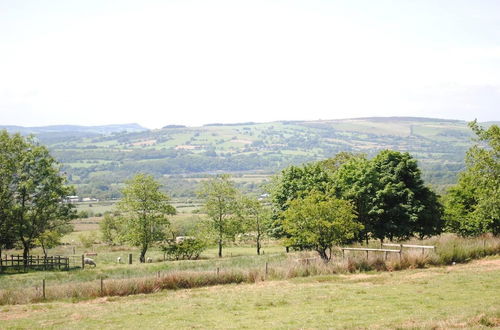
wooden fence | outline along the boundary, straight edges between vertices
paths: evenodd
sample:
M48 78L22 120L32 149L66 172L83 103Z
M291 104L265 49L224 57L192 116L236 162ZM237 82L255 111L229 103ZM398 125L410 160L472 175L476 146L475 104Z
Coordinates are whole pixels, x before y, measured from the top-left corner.
M345 259L345 251L364 251L366 254L366 258L368 261L369 253L370 251L375 252L384 252L384 259L387 260L388 253L399 253L399 259L401 260L403 248L413 248L422 249L422 256L424 253L425 249L436 249L435 246L412 245L406 244L398 244L386 243L381 245L385 246L394 247L398 247L399 249L392 249L360 248L347 248L345 247L341 248L342 252L342 258Z
M29 269L40 270L47 270L60 269L68 270L70 267L70 258L61 256L30 256L26 259L21 255L13 255L7 256L7 254L4 258L0 258L0 272L3 272L4 270L13 269L19 271L25 271Z

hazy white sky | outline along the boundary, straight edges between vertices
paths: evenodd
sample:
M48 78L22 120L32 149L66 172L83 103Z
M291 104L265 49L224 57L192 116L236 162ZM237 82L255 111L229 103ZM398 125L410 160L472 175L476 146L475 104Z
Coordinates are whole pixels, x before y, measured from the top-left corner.
M293 1L253 0L203 1L189 0L167 1L84 0L78 1L0 0L0 125L101 124L136 122L152 129L170 124L198 125L217 122L329 119L368 116L421 116L460 119L500 120L500 0L342 1Z

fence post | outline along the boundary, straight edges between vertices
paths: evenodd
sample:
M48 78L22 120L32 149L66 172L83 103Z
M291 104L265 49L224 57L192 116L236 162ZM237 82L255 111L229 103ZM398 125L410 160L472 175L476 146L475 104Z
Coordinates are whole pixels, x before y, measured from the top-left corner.
M400 263L402 259L402 254L403 246L404 245L400 244L399 257Z
M160 271L157 271L157 278L160 278Z
M84 254L83 253L81 257L82 269L86 268L85 267L84 258Z
M370 251L366 250L366 256L367 262L369 258L368 259L369 252Z
M75 255L76 254L75 247L74 245L73 247L73 255Z
M217 267L216 272L218 278L219 275L219 267Z
M131 252L128 256L128 263L131 264L132 264L132 256Z
M384 260L387 260L387 251L384 251Z
M45 291L46 287L46 282L45 284L46 280L44 279L42 279L42 296L44 301L46 299L46 295Z
M265 267L265 277L267 280L268 272L268 263L266 260Z

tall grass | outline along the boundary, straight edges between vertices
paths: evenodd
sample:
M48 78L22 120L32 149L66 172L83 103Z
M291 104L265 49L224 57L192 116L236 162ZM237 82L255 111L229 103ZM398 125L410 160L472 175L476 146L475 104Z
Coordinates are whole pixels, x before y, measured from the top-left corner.
M90 299L102 296L122 296L143 293L152 293L167 289L172 290L235 283L252 283L267 280L278 280L309 276L335 274L344 274L365 271L394 271L412 268L422 268L431 265L445 265L464 262L489 255L500 254L500 239L492 237L469 239L458 238L450 235L446 235L429 242L436 246L436 251L422 253L420 249L412 250L405 250L400 257L398 253L392 253L385 259L384 255L373 253L367 258L365 253L350 253L343 258L338 251L329 263L325 263L312 252L303 252L290 254L285 258L275 259L265 267L261 264L249 262L237 262L227 264L228 268L219 268L211 270L172 270L151 276L147 276L124 279L104 279L102 290L99 279L85 282L59 284L47 287L45 300L68 299L73 300ZM41 287L29 287L0 290L0 305L11 304L22 304L43 301Z

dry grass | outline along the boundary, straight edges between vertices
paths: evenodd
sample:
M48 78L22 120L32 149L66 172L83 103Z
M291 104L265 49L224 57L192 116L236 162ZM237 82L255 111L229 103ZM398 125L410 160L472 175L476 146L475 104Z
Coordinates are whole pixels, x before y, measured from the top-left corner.
M408 250L400 257L395 253L388 256L387 260L380 255L371 254L368 259L364 253L348 255L344 259L338 255L327 263L316 257L314 252L305 252L292 254L286 260L269 264L266 271L266 267L245 267L216 271L175 271L153 276L125 279L104 279L102 292L100 281L94 281L51 286L46 289L46 300L68 299L75 300L90 299L102 296L121 296L152 293L164 290L171 290L193 288L234 283L254 283L266 280L278 280L321 275L342 274L371 271L397 271L407 269L425 268L431 265L450 265L456 263L464 262L490 255L500 254L500 239L496 238L466 240L467 239L445 237L435 243L437 247L437 253L423 253L419 250ZM34 288L0 290L0 305L15 304L23 304L42 301L42 294L40 286Z

